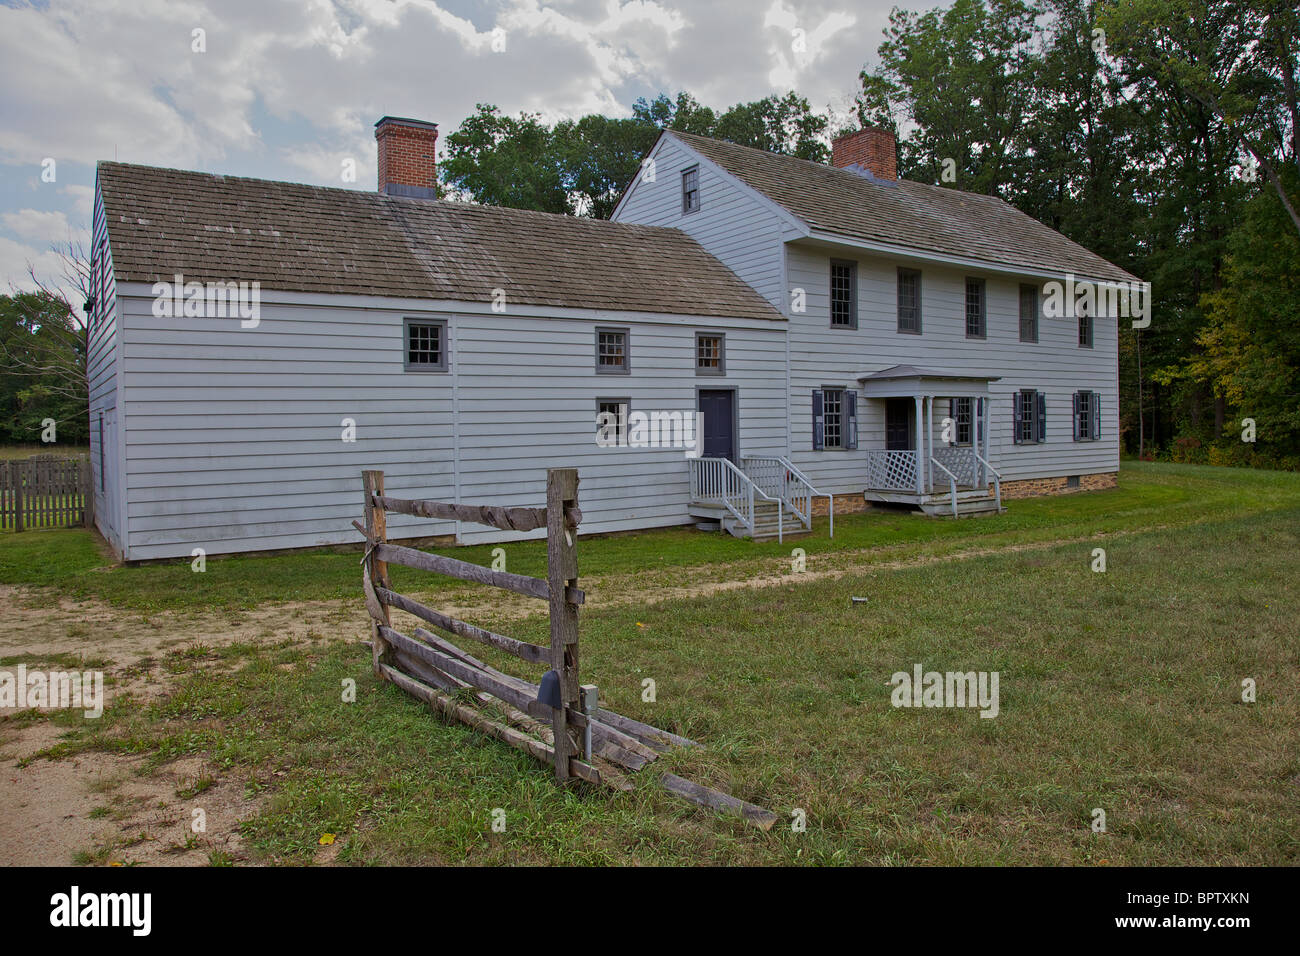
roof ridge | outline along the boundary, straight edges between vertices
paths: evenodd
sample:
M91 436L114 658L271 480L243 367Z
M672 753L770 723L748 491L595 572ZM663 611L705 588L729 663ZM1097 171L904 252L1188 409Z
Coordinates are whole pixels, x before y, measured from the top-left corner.
M810 227L841 236L891 244L929 256L961 256L980 263L1016 269L1086 274L1094 278L1134 280L1133 274L999 196L899 178L895 186L878 184L852 171L721 139L668 129L668 133Z
M598 218L453 199L435 199L395 196L364 190L242 175L221 173L116 161L101 160L96 163L97 172L101 167L177 174L221 181L235 180L240 182L334 193L367 201L409 204L408 208L433 207L472 214L530 217L544 217L551 220L582 224L596 224L596 229L611 227L622 230L663 232L690 238L685 231L669 226L627 223Z
M847 169L789 154L765 150L721 138L681 132L667 128L663 131L679 136L715 143L734 148L777 158L783 161L791 161L806 164L819 170L852 176L856 181L873 185L882 185ZM1000 196L966 190L899 177L892 182L936 190L1006 203Z

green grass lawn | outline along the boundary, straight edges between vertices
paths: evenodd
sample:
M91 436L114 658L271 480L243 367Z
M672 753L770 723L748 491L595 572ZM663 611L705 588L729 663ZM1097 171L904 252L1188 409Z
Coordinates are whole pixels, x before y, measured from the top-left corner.
M579 563L582 576L636 575L651 584L688 584L700 577L698 570L735 565L726 574L788 557L793 546L807 550L810 562L842 552L866 552L899 557L942 554L974 546L993 548L1159 526L1179 526L1226 517L1259 514L1300 503L1300 475L1295 473L1125 462L1120 487L1109 491L1011 501L1007 513L993 519L937 520L910 513L880 512L839 516L830 540L824 517L815 521L815 534L784 543L758 543L684 528L580 538ZM359 578L356 554L319 551L273 556L210 557L205 574L192 573L189 557L166 563L112 568L90 532L73 529L0 536L0 583L49 587L48 596L94 597L118 607L142 610L251 608L271 601L355 598ZM545 542L531 541L506 545L509 571L545 577ZM476 593L474 586L447 581L431 586L428 574L394 567L394 585L412 593ZM480 564L490 564L493 545L437 549Z
M0 445L0 461L15 459L24 459L36 455L57 455L61 457L69 457L88 456L89 448L85 446L69 446L54 444L38 444Z
M898 567L869 567L841 576L583 613L582 679L596 683L610 708L698 739L705 749L670 755L636 776L636 792L556 788L548 767L460 725L449 725L370 673L368 649L341 640L302 647L260 645L173 654L165 665L178 679L170 693L147 705L121 699L93 726L59 715L70 731L51 756L92 748L146 755L149 767L197 753L265 799L244 828L259 861L309 862L322 832L337 833L349 863L954 864L1208 865L1300 863L1300 636L1293 585L1300 568L1300 479L1297 475L1143 465L1126 467L1119 491L1013 503L1002 518L947 522L885 514L844 519L833 543L818 537L798 542L830 565L865 547L926 556L961 547L1067 543ZM278 577L278 594L356 597L356 555L319 555L213 561L205 577L160 566L94 572L99 557L83 534L34 534L51 558L81 554L81 565L39 582L135 607L125 580L164 605L167 586L202 578L206 589L174 605L215 611L241 603L214 570L258 588L256 567ZM583 572L638 579L645 564L724 562L744 574L753 551L786 556L791 549L673 531L582 542ZM919 663L927 670L998 671L1001 713L985 720L974 710L893 708L887 681ZM787 820L797 807L807 813L806 833L780 823L767 835L677 801L654 786L654 768L673 770L770 808ZM544 615L484 622L521 638L546 642ZM1095 531L1127 531L1105 540L1107 572L1090 570ZM6 581L32 565L12 558L11 538L0 543ZM511 546L511 570L529 571L527 546ZM343 704L339 687L347 677L358 681L357 703ZM1258 686L1258 701L1243 703L1240 684L1249 677ZM655 704L640 697L645 677L658 684ZM1106 811L1106 833L1091 830L1094 808ZM491 832L494 808L506 812L506 832Z

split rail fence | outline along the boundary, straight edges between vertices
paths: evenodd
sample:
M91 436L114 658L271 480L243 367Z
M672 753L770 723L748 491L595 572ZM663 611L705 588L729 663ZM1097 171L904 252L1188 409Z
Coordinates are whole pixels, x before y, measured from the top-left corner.
M579 609L586 597L578 584L576 539L582 516L577 500L578 474L576 468L548 469L545 508L463 504L386 496L383 471L362 472L364 521L352 524L367 539L362 576L366 608L371 618L374 673L448 718L458 720L553 767L557 781L577 779L626 791L633 788L625 773L638 771L674 747L699 746L694 741L599 707L597 688L579 683ZM506 590L548 602L550 627L550 646L534 644L463 622L393 589L388 569L391 563ZM387 515L393 513L432 519L472 522L507 531L546 529L547 573L546 580L494 569L392 543L387 540ZM770 811L666 772L658 780L665 789L694 803L738 816L767 831L778 819ZM538 685L505 673L470 655L443 635L478 642L547 669ZM414 626L406 634L393 626L391 609L399 609L431 627Z
M68 458L51 455L38 455L23 459L0 461L0 530L20 531L86 525L93 524L93 495L90 460L83 457Z

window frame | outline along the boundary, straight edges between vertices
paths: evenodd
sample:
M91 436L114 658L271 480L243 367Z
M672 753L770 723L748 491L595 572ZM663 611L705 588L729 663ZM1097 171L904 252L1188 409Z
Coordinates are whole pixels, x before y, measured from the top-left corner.
M1100 416L1101 394L1094 390L1081 389L1074 392L1074 424L1073 429L1075 441L1095 442L1100 440Z
M975 340L987 340L987 288L986 279L968 276L965 280L964 293L965 317L965 338ZM971 333L971 306L970 297L973 284L979 291L978 333Z
M449 369L449 355L450 349L448 320L411 316L403 318L403 357L404 371L422 373L446 373ZM411 330L413 326L430 326L439 328L439 363L411 362Z
M700 179L700 168L698 163L685 168L681 172L681 198L682 206L681 211L683 215L691 214L699 211L702 206L702 197ZM689 176L693 176L694 188L688 189L687 181ZM689 197L694 194L694 205L689 205Z
M596 326L594 332L594 351L595 373L605 375L627 375L631 373L630 362L630 327ZM623 335L623 362L621 366L604 366L601 362L601 333L614 333Z
M1019 340L1021 343L1038 344L1040 336L1040 320L1042 312L1041 286L1029 283L1021 283L1019 287L1018 309L1019 329ZM1033 297L1033 306L1031 318L1032 338L1026 338L1025 333L1026 329L1025 322L1026 318L1024 308L1026 291L1032 291Z
M921 335L923 331L922 306L922 271L901 266L897 269L896 292L897 322L897 332L901 334ZM902 285L905 277L915 278L915 328L904 327Z
M630 397L615 397L598 395L595 399L596 413L596 434L599 435L600 427L600 416L602 412L601 406L611 404L625 408L626 412L619 423L618 439L615 446L597 446L603 450L610 447L622 448L628 447L627 443L629 434L629 422L631 411L630 404Z
M821 450L838 451L846 450L845 394L847 389L837 386L823 386L821 390L822 394L822 437ZM827 439L829 432L829 397L833 392L837 397L837 444L831 444Z
M832 258L829 262L828 311L829 328L857 330L858 326L858 282L857 261L844 259ZM836 268L848 268L848 322L837 322L835 313L836 301Z
M1040 390L1023 388L1014 392L1020 419L1018 429L1013 415L1013 445L1046 444L1046 421L1045 412L1046 394ZM1025 414L1025 403L1027 395L1029 400L1029 415ZM1029 437L1024 437L1025 431L1029 431Z
M696 330L695 335L694 361L696 376L721 377L726 375L726 333L701 330ZM716 369L700 365L700 343L703 338L714 338L718 340L718 365Z
M974 398L967 396L957 396L952 398L951 414L954 425L952 447L973 447L974 443L976 411ZM966 440L961 440L962 430L962 403L966 403L967 409L965 425L967 436Z
M1078 332L1077 348L1094 348L1095 323L1093 316L1086 311L1077 312Z

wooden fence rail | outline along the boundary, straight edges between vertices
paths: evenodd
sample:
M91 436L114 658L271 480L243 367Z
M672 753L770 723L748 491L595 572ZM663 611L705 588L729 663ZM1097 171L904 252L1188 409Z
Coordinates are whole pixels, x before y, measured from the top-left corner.
M83 525L90 526L93 522L93 494L90 461L84 457L67 458L53 455L40 455L22 459L0 461L0 530L22 531Z
M374 673L437 710L552 765L558 780L576 778L621 789L632 789L622 772L640 770L673 747L697 746L693 741L596 706L595 688L579 685L579 609L586 597L578 583L576 532L583 518L577 504L577 469L552 469L548 471L546 508L509 507L393 498L385 495L383 471L362 472L364 521L352 523L367 540L362 579L366 607L371 619ZM532 644L461 621L392 589L388 565L395 563L548 601L550 626L550 646ZM545 580L489 568L387 542L386 515L390 512L435 519L473 522L512 532L546 528L547 576ZM391 608L396 608L445 633L489 646L532 664L550 666L538 685L503 672L471 656L439 634L418 625L406 633L393 626ZM775 814L708 788L665 773L659 781L667 791L705 807L732 813L765 830L777 822Z

